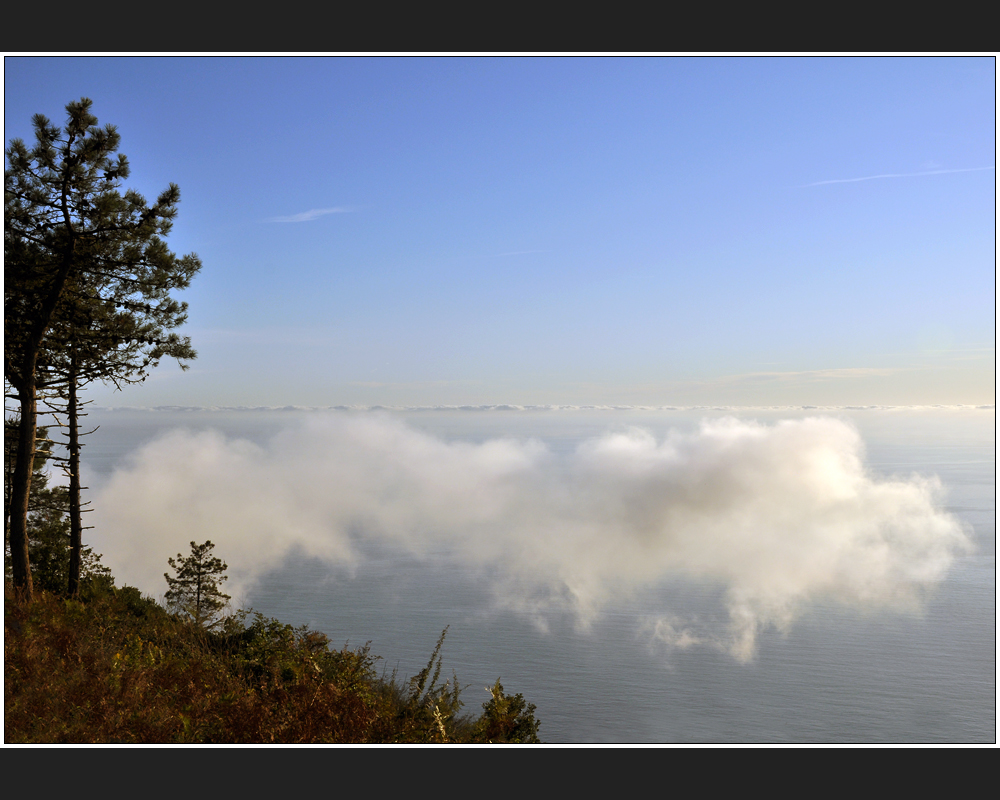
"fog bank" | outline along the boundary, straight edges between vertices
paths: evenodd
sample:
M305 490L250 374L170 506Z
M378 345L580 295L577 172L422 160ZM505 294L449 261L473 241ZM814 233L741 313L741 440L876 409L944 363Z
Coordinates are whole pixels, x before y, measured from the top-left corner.
M367 540L393 544L419 557L433 553L461 569L480 570L495 602L529 615L543 626L551 613L573 613L581 627L629 592L675 579L709 582L723 589L725 626L712 628L680 617L667 607L649 626L649 635L666 647L720 646L742 660L753 658L758 631L771 626L786 630L812 602L833 600L861 608L916 612L926 592L943 578L955 556L972 548L958 520L940 510L940 487L934 478L879 479L866 470L862 440L850 424L821 416L766 425L728 418L706 421L695 432L674 432L659 440L640 427L587 440L569 455L558 455L538 440L496 438L479 444L449 441L423 433L388 415L316 416L292 424L263 447L214 432L175 430L138 450L96 493L94 544L118 578L158 597L163 591L167 556L189 551L189 542L211 539L231 570L226 590L237 598L295 549L339 565L359 563Z

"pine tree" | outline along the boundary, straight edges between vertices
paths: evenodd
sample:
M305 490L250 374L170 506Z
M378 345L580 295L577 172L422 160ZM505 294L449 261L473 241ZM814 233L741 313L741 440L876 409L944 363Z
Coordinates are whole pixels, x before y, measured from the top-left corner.
M36 143L30 150L20 139L13 139L6 151L5 188L5 378L15 391L19 406L18 459L11 486L9 539L14 587L27 599L33 593L26 533L39 391L71 360L65 348L71 341L78 368L90 368L90 377L114 382L140 380L161 357L194 358L189 342L171 331L185 320L186 307L169 296L172 289L185 288L202 265L194 254L178 259L163 243L178 209L179 189L173 184L150 206L137 191L119 191L130 172L126 157L117 153L120 138L114 126L98 127L87 97L66 106L68 118L63 130L41 115L33 117Z
M162 356L174 357L185 370L184 360L197 356L188 341L166 331L184 321L184 306L166 297L168 302L155 305L124 301L110 293L115 288L112 281L104 281L104 297L93 290L83 291L73 284L67 285L66 301L58 308L48 337L44 363L40 364L39 390L46 393L45 403L60 422L66 434L66 472L69 478L70 565L67 592L72 598L78 594L83 562L82 519L85 504L81 497L80 466L81 437L95 431L80 432L80 422L86 402L79 399L80 390L96 380L113 383L119 388L124 384L141 383ZM144 283L135 287L148 297L152 292ZM116 305L127 307L126 311L118 311Z
M228 567L224 561L210 554L215 545L210 540L200 545L191 542L191 555L185 558L179 552L176 560L168 557L168 564L177 572L174 578L167 573L163 573L169 588L165 596L168 608L191 619L196 625L207 628L214 627L222 621L220 615L231 597L220 592L219 584L229 578L223 574Z

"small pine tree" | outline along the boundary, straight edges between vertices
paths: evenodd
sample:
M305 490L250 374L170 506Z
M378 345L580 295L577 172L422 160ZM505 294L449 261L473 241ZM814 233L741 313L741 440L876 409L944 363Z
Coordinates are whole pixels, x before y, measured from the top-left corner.
M218 585L229 578L223 574L228 567L224 561L210 554L215 545L209 540L200 545L191 542L191 556L184 557L179 552L176 560L168 557L168 563L176 572L176 578L164 573L169 588L165 596L168 608L189 618L197 625L206 628L216 627L222 620L220 614L231 597L222 593Z

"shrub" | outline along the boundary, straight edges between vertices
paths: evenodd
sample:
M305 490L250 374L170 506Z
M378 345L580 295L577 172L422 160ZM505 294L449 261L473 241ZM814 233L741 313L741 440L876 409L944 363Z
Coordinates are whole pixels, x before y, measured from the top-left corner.
M19 601L8 583L5 597L4 728L6 742L262 743L537 742L538 723L521 695L506 696L498 680L479 720L461 715L461 688L455 676L441 684L443 631L425 668L405 683L375 671L379 657L372 655L369 647L333 649L325 634L291 626L248 609L226 619L217 631L208 631L183 616L171 614L133 587L108 588L76 602L42 591L30 602Z
M534 718L535 704L527 704L520 693L513 696L505 695L503 687L498 678L494 686L488 688L492 696L489 702L483 704L484 712L476 725L475 734L476 740L492 743L541 743L537 735L540 723Z

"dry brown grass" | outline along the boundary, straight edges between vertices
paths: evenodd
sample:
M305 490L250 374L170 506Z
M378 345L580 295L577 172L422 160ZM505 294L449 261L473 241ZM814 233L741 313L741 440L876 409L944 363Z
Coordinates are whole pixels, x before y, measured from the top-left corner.
M495 703L478 720L461 716L458 680L439 685L441 637L427 668L404 687L393 677L378 677L369 648L333 650L324 634L291 627L249 612L236 616L220 633L208 633L172 615L127 586L79 603L42 592L30 604L18 601L8 587L5 593L5 742L14 743L370 743L496 740L497 733L520 730L519 737L536 742L537 723L519 696L500 699L515 703Z

